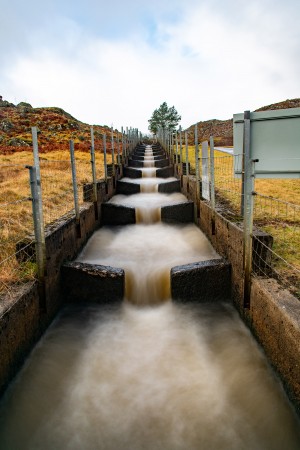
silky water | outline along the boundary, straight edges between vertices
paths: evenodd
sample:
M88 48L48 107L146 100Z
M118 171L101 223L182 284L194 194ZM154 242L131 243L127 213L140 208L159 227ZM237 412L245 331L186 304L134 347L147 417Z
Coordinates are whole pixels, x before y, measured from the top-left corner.
M33 351L20 373L7 392L1 404L0 448L4 450L207 450L295 450L300 448L299 423L278 381L274 376L262 353L230 304L184 306L171 301L169 286L169 269L175 265L218 257L207 240L194 225L172 226L161 224L139 224L115 229L102 229L94 234L79 257L79 261L123 267L126 271L126 297L120 305L106 308L94 305L67 307L59 316Z

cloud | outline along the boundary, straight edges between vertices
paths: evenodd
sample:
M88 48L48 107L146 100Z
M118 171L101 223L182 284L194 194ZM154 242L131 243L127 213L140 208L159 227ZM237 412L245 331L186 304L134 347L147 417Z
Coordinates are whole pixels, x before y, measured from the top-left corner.
M157 0L148 3L131 0L118 6L114 0L104 6L92 0L86 2L81 15L78 2L66 2L57 10L58 2L45 2L45 10L48 14L29 34L24 48L17 46L8 64L3 64L1 80L2 95L11 100L27 100L35 106L50 105L61 106L79 119L87 122L118 126L134 126L145 132L152 112L164 101L174 106L182 116L182 125L185 127L197 121L212 118L229 118L234 113L293 97L299 96L299 30L296 25L299 9L298 3L288 0L283 9L281 3L264 0L243 4L234 0L226 2L226 8L217 0L203 3L195 0L171 3ZM16 43L22 37L20 32L16 38ZM34 10L32 20L38 15ZM126 18L129 22L122 28Z

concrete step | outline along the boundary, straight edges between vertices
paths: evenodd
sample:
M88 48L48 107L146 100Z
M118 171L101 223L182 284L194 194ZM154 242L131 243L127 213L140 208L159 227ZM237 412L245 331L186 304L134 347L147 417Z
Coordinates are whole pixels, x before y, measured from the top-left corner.
M144 161L145 159L145 157L141 155L137 154L132 154L131 157L131 159L140 161ZM166 158L166 157L163 153L162 155L153 156L153 160L167 159ZM146 160L148 160L147 158Z
M115 268L108 266L88 264L74 261L65 263L61 268L61 284L64 297L66 301L77 302L93 302L103 304L109 304L122 301L125 293L125 273L123 269Z
M171 269L171 295L174 301L185 303L195 302L198 303L206 302L214 303L218 301L224 302L226 300L230 300L231 294L231 264L225 260L221 258L217 259L203 261L185 265L177 266Z
M133 167L124 167L123 171L123 175L124 177L135 178L142 178L143 174L141 168ZM173 165L172 165L165 167L156 169L156 177L161 178L166 178L173 177L174 175L174 169Z
M129 207L112 203L103 203L101 206L101 224L107 226L116 226L134 224L136 223L136 209L133 207ZM193 202L185 202L173 205L169 205L161 207L161 221L165 223L192 223L194 220L194 206Z
M152 151L153 155L157 154L166 153L164 152L166 151L161 148L157 149L152 149ZM146 152L146 150L144 149L136 149L135 148L134 153L141 154L145 154Z
M144 161L142 160L137 160L130 158L129 158L128 162L128 166L131 167L144 167ZM165 159L160 159L154 160L155 167L159 167L160 168L169 166L169 159L163 158Z
M132 183L124 181L121 180L117 181L116 190L117 194L128 195L136 194L141 192L140 188L140 184L136 183ZM165 193L181 192L180 191L180 181L178 180L174 180L172 181L158 184L158 192Z

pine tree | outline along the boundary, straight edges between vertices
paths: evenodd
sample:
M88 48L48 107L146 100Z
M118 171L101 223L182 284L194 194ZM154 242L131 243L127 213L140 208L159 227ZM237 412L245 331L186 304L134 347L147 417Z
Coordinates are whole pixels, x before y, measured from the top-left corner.
M178 113L174 106L168 107L167 103L163 102L158 109L155 109L150 119L148 120L149 124L149 129L153 134L157 134L157 133L160 128L164 131L172 131L176 129L176 127L181 119L181 117Z

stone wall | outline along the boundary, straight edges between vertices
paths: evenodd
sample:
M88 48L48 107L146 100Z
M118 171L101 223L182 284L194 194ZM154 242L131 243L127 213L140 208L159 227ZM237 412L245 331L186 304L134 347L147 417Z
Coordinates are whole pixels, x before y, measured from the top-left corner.
M244 308L243 232L242 227L238 224L230 222L211 208L205 200L199 200L197 193L197 187L195 178L182 176L181 181L182 191L190 200L194 201L195 210L200 213L195 215L195 221L210 240L217 252L231 264L231 289L232 299L241 316L263 348L271 364L281 379L286 390L299 415L300 413L300 301L282 287L273 279L263 279L258 276L252 277L250 304L250 309ZM272 236L264 235L264 241L272 242ZM259 234L261 240L262 231L254 231L254 235ZM255 241L254 248L259 242Z
M97 183L98 200L95 204L91 202L84 204L80 210L80 219L78 223L73 215L65 215L46 228L46 270L45 283L42 285L37 282L31 283L26 287L17 292L13 298L9 298L0 305L0 343L1 347L0 358L0 394L4 391L8 383L16 373L31 349L49 325L61 307L64 301L61 290L61 267L65 261L74 259L92 234L101 224L101 204L109 199L114 193L115 180L109 178L107 184L103 181Z

